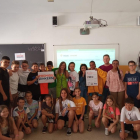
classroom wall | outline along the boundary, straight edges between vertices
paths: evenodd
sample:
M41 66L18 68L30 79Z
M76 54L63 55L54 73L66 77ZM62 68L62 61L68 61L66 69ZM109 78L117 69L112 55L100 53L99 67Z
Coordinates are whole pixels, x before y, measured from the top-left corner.
M53 45L62 44L97 44L120 43L120 54L119 58L120 62L120 65L127 65L128 60L133 60L137 61L138 53L140 50L140 26L137 26L137 18L140 14L140 12L138 13L132 12L134 13L126 13L121 12L117 13L96 13L92 15L98 19L102 18L108 21L108 27L101 28L95 29L91 29L90 35L84 36L80 35L79 31L82 26L84 21L89 19L90 13L63 13L47 14L11 13L0 13L0 43L2 44L7 43L5 44L12 43L46 43L47 48L46 53L46 61L50 60L54 61L54 53ZM58 21L59 27L52 27L52 15L58 16Z

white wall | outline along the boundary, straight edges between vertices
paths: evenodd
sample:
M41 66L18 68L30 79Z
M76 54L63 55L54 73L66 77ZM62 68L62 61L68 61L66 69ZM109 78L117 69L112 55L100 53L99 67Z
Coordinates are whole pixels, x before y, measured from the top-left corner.
M46 43L47 47L46 54L46 61L50 60L54 61L54 52L53 45L60 44L97 44L120 43L120 65L127 65L128 60L133 60L137 61L138 52L140 51L140 26L137 26L137 18L140 14L140 13L123 13L98 13L92 15L98 19L102 18L108 21L108 27L95 29L91 29L90 35L84 36L80 35L79 30L82 26L84 21L89 19L90 14L86 13L87 14L79 13L73 13L69 14L67 13L45 14L28 14L6 13L0 14L0 44L9 43ZM52 27L52 16L54 15L58 16L59 27Z

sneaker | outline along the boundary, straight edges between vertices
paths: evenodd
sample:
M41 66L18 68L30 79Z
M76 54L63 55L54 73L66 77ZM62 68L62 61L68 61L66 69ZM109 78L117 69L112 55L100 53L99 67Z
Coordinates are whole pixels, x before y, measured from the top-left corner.
M46 125L45 127L44 125L42 132L44 135L46 133L47 129Z
M105 135L108 136L109 134L108 128L105 128Z
M138 136L136 131L131 132L133 133L133 139L138 139Z
M67 131L67 135L71 135L71 128L68 128Z

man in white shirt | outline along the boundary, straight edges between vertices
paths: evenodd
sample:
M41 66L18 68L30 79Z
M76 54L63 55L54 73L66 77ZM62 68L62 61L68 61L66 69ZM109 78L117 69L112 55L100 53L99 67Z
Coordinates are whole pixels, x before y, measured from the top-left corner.
M121 121L121 127L120 136L121 140L123 140L127 138L129 133L132 132L133 134L133 139L138 139L137 131L140 131L140 113L137 107L134 106L134 100L132 98L128 97L129 98L125 99L125 105L122 109L121 112L120 123Z

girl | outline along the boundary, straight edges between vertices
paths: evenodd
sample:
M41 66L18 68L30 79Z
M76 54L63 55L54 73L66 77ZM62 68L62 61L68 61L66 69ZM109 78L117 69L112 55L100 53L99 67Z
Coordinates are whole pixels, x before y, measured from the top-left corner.
M88 90L86 84L86 78L85 73L86 75L86 70L88 70L87 65L86 64L82 64L80 67L79 78L79 85L81 92L81 97L84 97L87 103L88 98L87 93ZM87 111L87 107L86 105L85 110L86 118L88 118L87 113L86 115Z
M100 127L101 121L101 116L102 112L103 104L99 99L99 96L97 92L94 92L92 95L92 99L89 103L90 110L89 115L89 122L87 131L91 131L91 127L92 119L95 119L95 127L98 128Z
M44 126L42 132L42 133L46 133L47 127L46 128L46 123L48 123L48 132L51 133L53 132L54 124L55 112L55 108L52 102L52 100L53 100L51 95L47 94L49 95L46 95L45 100L45 102L43 102L42 107L42 122Z
M108 73L104 71L99 68L96 68L96 65L94 61L90 61L90 69L88 70L96 70L98 75L98 86L88 86L88 92L91 97L92 95L92 93L97 92L99 96L100 101L102 96L104 86L105 86L107 74Z
M115 133L117 126L118 121L119 123L119 118L120 112L119 108L117 108L115 101L115 100L112 95L109 95L106 100L106 103L104 105L103 112L103 116L102 121L105 127L105 135L109 135L109 132L114 133Z
M68 86L67 87L67 82L68 76L69 78L68 71L66 69L66 63L65 62L61 62L59 66L58 70L56 70L56 77L57 81L56 90L56 97L58 98L60 96L60 92L62 88L67 88Z
M70 95L69 95L67 90L66 88L62 88L60 94L59 100L56 102L55 111L56 115L55 122L55 128L57 127L59 130L63 128L66 121L68 121L68 124L67 135L71 135L71 128L73 121L75 113L75 109L76 110L74 102L72 101Z
M80 133L83 133L84 131L84 120L85 106L87 105L86 100L82 97L80 95L81 91L80 88L76 87L78 88L75 88L74 92L76 96L77 97L73 98L73 100L76 106L76 110L75 119L73 125L73 132L75 132L75 133L79 130Z
M69 78L70 80L68 82L69 87L71 92L70 93L70 94L73 98L75 95L74 96L74 91L75 87L78 87L79 83L79 77L78 73L74 70L75 66L75 63L74 62L70 62L68 68L69 72L70 70L69 74Z
M110 93L114 98L116 102L119 107L120 111L123 106L124 97L125 93L125 88L123 82L123 77L124 79L123 74L123 73L120 69L119 71L118 65L119 67L119 61L117 60L113 60L112 64L113 68L113 69L108 72L107 75L107 85L109 88Z
M4 105L0 105L0 140L22 140L23 136L23 132L20 131L19 133L16 127L15 123L12 117L10 117L8 109L8 107Z

